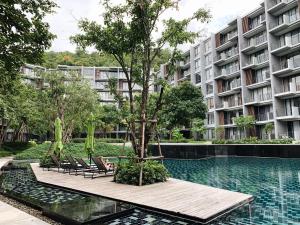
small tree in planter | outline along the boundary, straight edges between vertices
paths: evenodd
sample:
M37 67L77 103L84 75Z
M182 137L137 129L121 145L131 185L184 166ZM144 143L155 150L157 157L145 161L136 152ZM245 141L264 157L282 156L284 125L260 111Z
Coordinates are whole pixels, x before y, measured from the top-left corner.
M205 126L204 125L204 120L200 119L195 119L192 124L192 129L191 129L194 134L193 134L195 141L199 140L199 136L197 135L200 135L200 137L204 137L203 136L206 132L207 130Z
M271 135L274 129L274 123L267 123L264 127L263 129L266 134L267 135L269 140L271 140Z
M247 130L248 130L254 127L256 121L254 117L252 116L242 116L234 118L234 121L240 131L240 138L242 138L241 131L242 133L242 130L247 138Z
M126 119L130 132L132 145L137 159L135 162L143 168L143 164L148 154L148 144L156 126L158 114L161 109L164 92L168 80L174 73L176 69L176 62L182 58L178 48L179 45L192 41L199 36L199 33L187 31L188 25L193 21L207 22L210 17L208 10L201 9L191 14L191 17L181 20L176 20L173 18L162 20L162 17L171 10L178 9L178 0L125 0L123 4L114 5L112 0L104 0L103 5L105 9L103 16L103 26L95 22L91 22L84 20L79 23L82 34L77 35L71 39L83 47L94 47L101 53L105 53L113 56L122 68L128 85L128 98L124 98L118 87L116 80L112 79L109 86L112 94L122 107L124 101L128 100L130 116ZM152 71L155 61L167 44L172 49L172 53L164 79L155 79L156 74ZM150 87L154 85L160 85L160 91L156 98L154 110L149 111L150 93ZM134 86L142 87L138 98L136 98L136 94ZM163 22L164 28L158 35L160 21ZM138 183L142 185L142 178ZM141 168L140 178L143 174Z
M225 137L225 128L223 126L219 126L215 128L215 133L216 139L224 139Z

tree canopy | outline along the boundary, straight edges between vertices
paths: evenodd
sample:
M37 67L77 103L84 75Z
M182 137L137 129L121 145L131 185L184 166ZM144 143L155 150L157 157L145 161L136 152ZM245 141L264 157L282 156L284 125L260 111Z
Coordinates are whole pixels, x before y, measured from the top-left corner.
M1 72L0 81L0 90L3 95L6 92L11 91L14 84L13 80L17 79L18 72L20 68L25 62L32 63L40 63L43 54L46 49L51 46L51 41L55 36L49 32L49 24L43 21L43 20L46 15L53 12L53 9L57 6L52 0L41 0L37 1L33 0L15 0L9 1L5 0L0 2L0 74Z
M204 103L204 99L201 90L189 82L184 82L177 86L172 88L166 93L164 102L164 106L161 112L160 118L162 126L170 130L174 129L175 127L184 128L182 127L188 128L192 128L192 122L196 119L205 119L207 108L206 104Z
M115 5L111 0L104 0L103 5L105 9L103 16L103 23L85 20L80 21L79 26L82 32L71 39L83 48L88 47L94 47L100 53L108 54L115 58L124 71L128 85L129 94L128 101L130 116L127 122L130 130L132 145L136 154L141 158L147 155L147 148L150 137L155 125L153 121L157 120L158 113L161 109L165 86L167 82L160 79L158 83L152 69L156 60L164 47L169 46L172 52L168 61L169 63L168 70L165 78L172 76L175 69L175 64L181 55L178 49L179 45L192 41L199 36L199 32L191 32L187 30L189 23L195 20L202 22L207 22L210 17L209 12L204 9L200 9L192 13L190 17L182 20L178 20L174 18L161 19L166 15L168 10L178 9L178 0L126 0L121 4ZM156 101L154 110L149 113L150 89L155 83L161 86L159 95ZM134 91L134 85L139 85L142 89L140 94L139 101L136 101L136 94ZM163 24L160 34L157 33L161 20ZM121 103L127 99L119 99ZM113 93L118 94L117 89Z

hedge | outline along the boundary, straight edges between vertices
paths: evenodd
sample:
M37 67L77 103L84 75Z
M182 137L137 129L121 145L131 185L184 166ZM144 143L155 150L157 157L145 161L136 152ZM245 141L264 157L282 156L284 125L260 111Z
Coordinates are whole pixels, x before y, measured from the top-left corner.
M212 144L293 144L294 139L290 138L285 139L281 139L265 140L261 140L251 137L253 138L249 138L237 140L228 140L222 139L214 140L213 139Z

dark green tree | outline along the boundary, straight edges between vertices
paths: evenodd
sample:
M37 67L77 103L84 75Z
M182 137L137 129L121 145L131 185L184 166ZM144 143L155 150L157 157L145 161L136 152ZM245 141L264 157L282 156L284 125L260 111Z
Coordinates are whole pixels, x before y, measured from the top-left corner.
M178 0L126 0L124 4L114 5L112 0L104 0L102 5L106 8L103 17L103 25L94 21L83 20L79 24L82 34L77 35L71 39L84 48L90 46L95 47L99 53L105 53L114 57L124 71L128 85L129 95L128 99L129 103L129 111L131 115L127 123L130 129L132 145L138 157L143 158L147 155L147 147L154 128L154 121L157 120L158 113L161 109L162 101L166 82L160 82L161 86L159 96L155 104L155 108L150 115L148 111L150 91L150 87L154 85L155 75L152 70L155 61L166 45L170 46L172 53L169 62L169 68L165 78L173 75L175 68L175 63L178 59L180 55L178 48L179 45L192 41L199 36L199 32L189 32L187 28L191 21L196 20L203 22L207 22L210 16L208 10L200 9L191 14L191 17L181 20L177 20L173 18L162 20L163 16L171 9L178 9ZM134 85L139 85L142 89L140 95L140 101L135 101ZM154 38L154 34L157 34L159 22L163 22L164 28L162 29L158 38ZM118 90L111 90L113 94L118 95Z
M0 93L3 94L13 90L12 88L14 83L13 81L17 79L20 68L25 62L32 63L40 63L45 50L51 46L51 42L54 37L54 35L49 32L49 24L43 21L43 20L46 15L53 12L53 10L56 5L53 1L49 0L2 0L0 4L0 75Z
M201 90L189 82L185 82L177 86L172 88L167 92L165 97L163 110L161 112L160 121L161 125L171 132L175 127L188 128L192 128L192 122L196 119L205 119L207 108L206 104L204 103L204 99Z

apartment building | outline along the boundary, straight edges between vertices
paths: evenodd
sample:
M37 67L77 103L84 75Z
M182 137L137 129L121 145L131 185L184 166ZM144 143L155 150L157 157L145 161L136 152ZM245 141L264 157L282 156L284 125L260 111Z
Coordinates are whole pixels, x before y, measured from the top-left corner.
M62 71L66 73L76 73L80 75L83 79L90 83L91 87L96 90L99 96L99 102L102 104L118 104L115 100L113 94L112 96L108 87L108 81L112 78L116 78L118 83L118 91L121 92L124 97L129 97L128 85L125 74L121 68L115 67L92 67L74 66L60 65L55 69L47 69L43 67L29 64L25 64L21 69L21 73L23 77L24 82L38 88L44 88L50 85L44 80L40 78L38 73L41 71L53 70L56 71ZM117 137L124 136L126 132L126 129L120 126L119 126L111 133ZM141 91L141 87L137 85L134 85L133 89L136 93ZM154 91L154 87L152 87L151 91Z
M265 138L264 126L268 123L274 123L273 138L291 137L300 140L300 26L299 1L293 0L265 0L258 8L246 15L237 18L229 22L225 28L193 46L184 55L184 60L178 63L178 69L174 76L169 82L173 85L177 85L184 80L188 80L201 88L205 98L208 108L206 120L207 131L206 138L214 138L215 127L223 126L225 130L224 139L235 139L241 135L234 122L233 118L243 115L251 115L255 117L256 121L255 129L251 130L251 135L260 138ZM161 66L161 75L165 72L165 66Z

